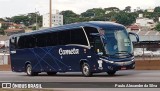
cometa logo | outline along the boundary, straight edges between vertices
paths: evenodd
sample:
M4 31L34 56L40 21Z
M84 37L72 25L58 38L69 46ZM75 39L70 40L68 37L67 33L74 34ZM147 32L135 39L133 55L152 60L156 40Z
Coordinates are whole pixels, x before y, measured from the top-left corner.
M75 48L68 50L63 50L61 47L59 50L59 54L62 55L68 55L79 54L79 49L75 49Z

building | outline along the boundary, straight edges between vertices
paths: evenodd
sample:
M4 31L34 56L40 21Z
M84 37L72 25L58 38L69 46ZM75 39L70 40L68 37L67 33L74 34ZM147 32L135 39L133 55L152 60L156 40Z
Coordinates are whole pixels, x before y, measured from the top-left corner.
M63 15L61 15L58 13L54 14L52 14L52 27L57 26L63 25ZM49 13L44 15L43 16L43 27L45 28L49 27L50 23L50 14Z
M156 24L153 19L146 18L142 17L138 17L136 20L136 25L138 25L142 27L149 27L147 28L153 29L154 28Z
M0 22L0 27L1 29L4 25L4 27L7 27L11 24L7 22Z
M13 22L0 22L0 28L4 27L10 29L24 29L25 27L25 25L23 24L17 24Z
M131 31L133 31L140 30L140 26L133 24L127 27L127 29Z
M147 9L147 12L154 12L154 8L151 8L151 7Z
M0 49L4 48L5 47L9 47L8 43L7 45L9 38L8 36L1 36L0 34ZM1 51L0 50L0 52L1 52Z

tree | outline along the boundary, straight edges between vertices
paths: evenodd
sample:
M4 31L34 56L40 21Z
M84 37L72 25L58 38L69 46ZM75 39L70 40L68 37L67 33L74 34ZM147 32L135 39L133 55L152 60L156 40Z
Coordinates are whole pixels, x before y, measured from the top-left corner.
M0 22L3 22L6 21L2 18L0 18Z
M3 23L0 29L0 34L3 35L5 34L4 30L8 28L8 25L5 24L5 26Z
M38 14L40 13L35 12L37 13L29 13L26 15L21 15L12 17L11 20L15 23L20 24L24 24L26 26L32 25L36 23L36 19L37 17L37 22L39 26L42 26L42 16Z
M4 35L5 33L4 34L4 29L0 28L0 35Z
M120 9L116 7L107 7L109 8L104 8L105 11L117 12L121 10Z
M135 20L136 16L132 13L127 13L123 11L122 11L118 13L114 16L114 18L116 21L116 22L124 25L127 26L131 25Z
M122 10L126 12L131 12L131 6L128 6L124 8L126 9Z
M160 31L160 23L158 23L155 28L155 30Z
M29 18L25 15L19 15L21 16L16 16L12 17L12 21L15 23L19 24L23 23L24 25L28 26L28 22Z
M153 18L155 22L158 22L160 15L160 5L159 7L155 7L153 14Z
M77 17L79 15L70 10L65 10L67 11L63 11L59 14L61 14L65 17Z
M114 16L118 13L116 12L111 12L105 15L106 20L110 21L114 21L115 20Z
M155 6L154 12L160 12L160 6L156 7Z
M90 9L85 12L81 13L81 16L84 17L91 17L100 16L104 16L105 12L106 11L101 8L92 8L94 9Z
M35 13L28 13L27 18L28 16L28 22L27 20L29 26L30 25L34 25L32 24L38 23L38 27L39 25L41 28L42 24L42 16L37 12ZM36 18L37 18L37 22L36 23Z
M64 19L64 24L74 23L74 22L78 21L79 15L70 10L65 10L67 11L63 11L59 14L62 14Z

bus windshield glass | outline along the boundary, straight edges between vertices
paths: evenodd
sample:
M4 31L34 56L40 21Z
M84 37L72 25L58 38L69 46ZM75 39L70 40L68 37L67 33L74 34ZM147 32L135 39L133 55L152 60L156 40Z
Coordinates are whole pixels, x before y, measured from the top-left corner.
M133 53L133 49L132 44L127 32L125 31L127 30L108 30L107 29L103 30L104 32L103 39L106 51L107 54L109 55L124 54L131 54Z

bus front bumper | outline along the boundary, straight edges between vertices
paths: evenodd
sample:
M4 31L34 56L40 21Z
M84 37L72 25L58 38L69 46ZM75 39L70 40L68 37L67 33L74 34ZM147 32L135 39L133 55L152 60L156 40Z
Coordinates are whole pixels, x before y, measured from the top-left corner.
M134 69L135 67L135 63L134 59L130 61L126 61L122 62L123 61L119 62L115 62L106 60L98 60L98 61L102 61L102 66L97 68L102 71L108 71L108 70L112 71L125 70ZM99 62L99 63L100 63L101 62Z

